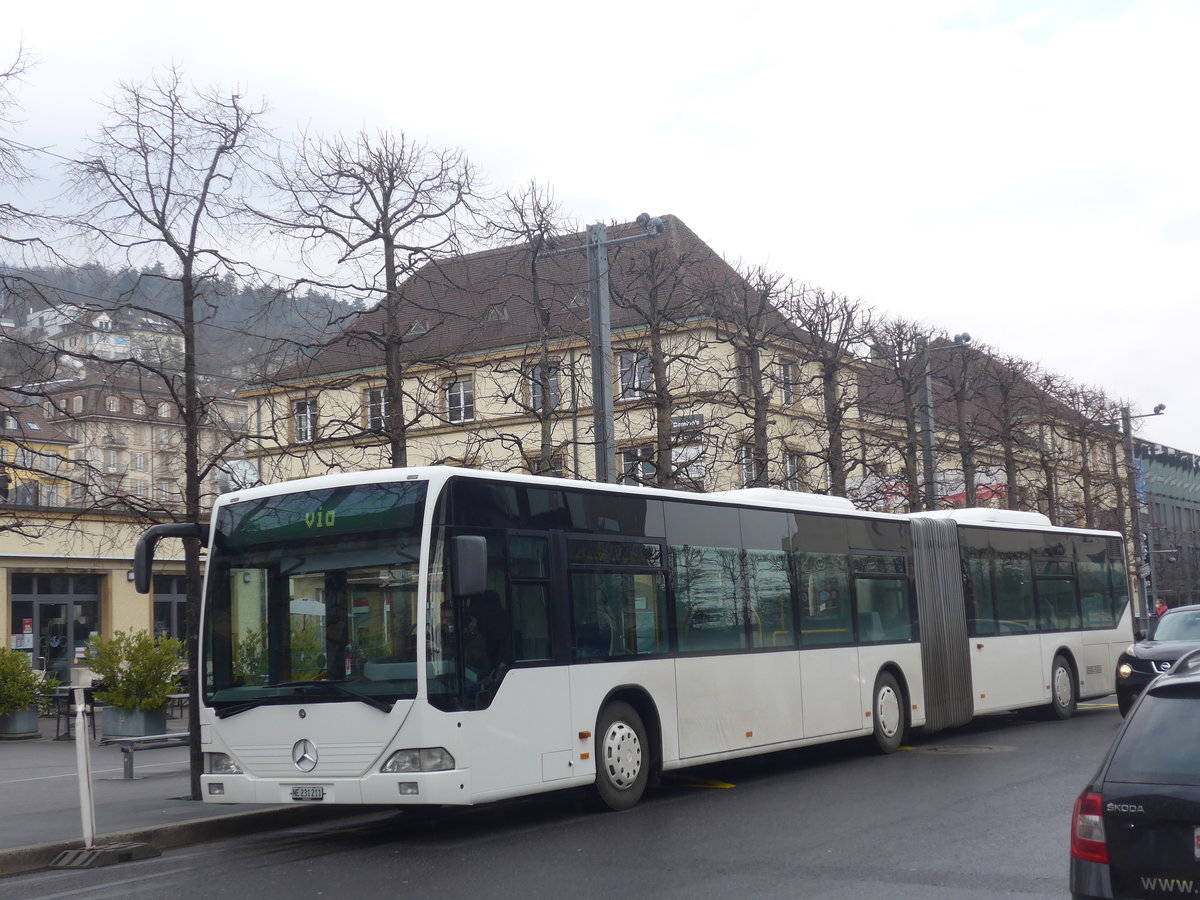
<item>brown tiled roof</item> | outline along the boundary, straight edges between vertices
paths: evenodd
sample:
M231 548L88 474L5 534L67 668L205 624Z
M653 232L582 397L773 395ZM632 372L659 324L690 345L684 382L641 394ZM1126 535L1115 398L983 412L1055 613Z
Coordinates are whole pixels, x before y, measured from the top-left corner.
M0 408L16 417L17 427L16 431L0 427L0 437L31 443L55 443L69 445L76 443L74 437L57 426L47 421L40 405L32 402L27 398L19 397L4 391L0 391Z
M538 339L537 309L533 306L529 248L520 244L469 254L427 265L403 285L404 300L396 331L405 336L405 358L410 361L431 361L485 351L524 346ZM663 235L613 248L610 253L611 319L613 334L645 324L642 315L617 300L634 295L645 284L629 274L644 266L653 253L679 264L680 277L688 283L688 301L695 309L676 312L677 319L705 314L705 299L717 285L734 283L738 277L732 268L678 218L665 215ZM585 339L588 332L588 275L583 233L560 238L557 252L539 258L539 291L549 312L548 337L553 342ZM355 323L306 362L281 372L281 379L301 379L374 369L384 366L381 336L387 331L385 310L379 306L362 314ZM632 222L608 227L609 241L646 231Z

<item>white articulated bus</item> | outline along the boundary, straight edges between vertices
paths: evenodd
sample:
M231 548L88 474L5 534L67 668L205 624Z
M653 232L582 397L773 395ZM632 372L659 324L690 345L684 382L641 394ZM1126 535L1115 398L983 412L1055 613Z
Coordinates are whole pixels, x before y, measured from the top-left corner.
M1118 534L1055 528L1041 515L982 509L901 516L861 512L842 499L762 489L704 495L434 467L334 475L242 490L219 497L209 526L157 525L143 536L136 565L139 587L148 585L155 541L164 536L204 535L209 551L201 624L203 799L219 803L469 804L590 784L611 809L631 807L657 773L724 759L856 737L871 737L885 753L897 749L909 728L933 730L965 723L982 712L1040 706L1068 718L1078 699L1112 692L1115 660L1132 635L1122 540Z

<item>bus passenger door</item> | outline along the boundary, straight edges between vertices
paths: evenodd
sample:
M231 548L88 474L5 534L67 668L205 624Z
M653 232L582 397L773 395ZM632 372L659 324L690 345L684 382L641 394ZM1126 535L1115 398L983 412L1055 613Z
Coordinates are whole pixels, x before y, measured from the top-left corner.
M806 648L799 653L805 738L855 731L864 727L860 686L858 648L853 646L830 648ZM869 697L870 686L865 686L862 692Z
M552 601L562 568L550 534L514 530L488 534L488 590L463 602L463 636L468 706L475 710L466 714L472 729L472 783L478 795L507 792L570 776L570 688L567 669L556 659L555 636L563 631ZM468 638L478 632L474 650Z
M1037 702L1045 697L1041 640L1038 634L1006 633L995 635L969 637L973 684L975 689L974 708L976 714L1013 708ZM1001 622L1001 627L1016 627Z

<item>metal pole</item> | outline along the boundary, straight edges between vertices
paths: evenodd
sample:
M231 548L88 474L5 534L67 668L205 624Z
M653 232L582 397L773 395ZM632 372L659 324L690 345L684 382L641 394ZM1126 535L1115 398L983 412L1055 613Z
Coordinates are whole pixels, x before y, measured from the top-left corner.
M1144 628L1148 620L1143 573L1146 562L1143 545L1140 500L1137 487L1137 472L1130 409L1127 405L1122 410L1122 425L1126 458L1127 489L1130 511L1130 519L1134 549L1133 583L1135 588L1134 613L1139 626Z
M936 509L935 463L934 450L934 424L932 414L933 396L930 358L927 340L923 337L917 337L922 366L921 419L923 466L923 505L926 510Z
M588 226L586 236L589 288L590 337L593 397L593 421L595 444L595 481L601 483L615 483L615 452L610 311L609 297L607 233L605 225L598 223Z

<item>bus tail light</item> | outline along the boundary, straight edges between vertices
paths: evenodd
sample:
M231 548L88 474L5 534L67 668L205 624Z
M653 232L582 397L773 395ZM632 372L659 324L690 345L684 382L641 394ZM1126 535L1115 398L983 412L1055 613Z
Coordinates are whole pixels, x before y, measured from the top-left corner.
M405 749L394 752L380 770L384 773L399 773L444 771L453 769L455 765L454 757L444 748L435 748Z
M204 774L242 774L241 768L228 754L211 752L204 754Z
M1102 799L1100 794L1085 792L1079 796L1075 804L1072 822L1071 852L1073 857L1082 860L1100 863L1109 863L1109 858L1102 813Z

